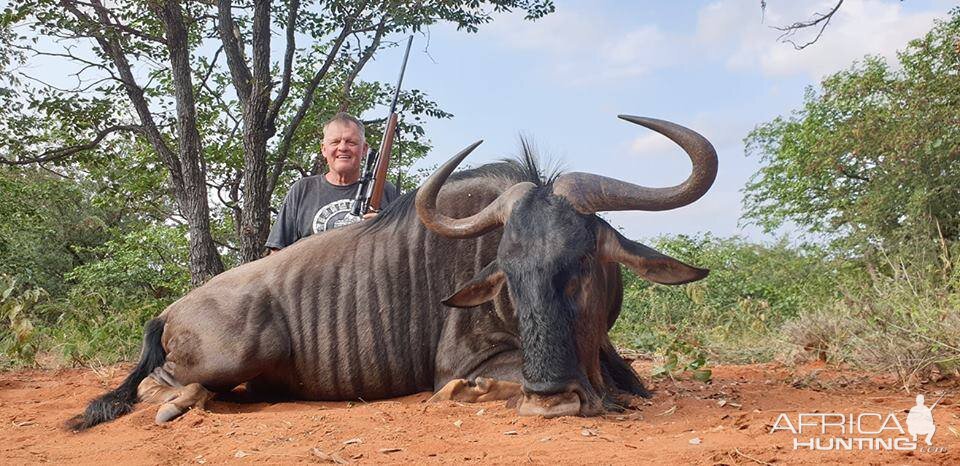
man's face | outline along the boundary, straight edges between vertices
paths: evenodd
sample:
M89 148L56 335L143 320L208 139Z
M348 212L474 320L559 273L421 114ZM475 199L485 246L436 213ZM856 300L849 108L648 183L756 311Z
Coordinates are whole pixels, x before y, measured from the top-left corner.
M361 159L368 146L361 136L358 128L355 124L334 121L325 128L321 151L330 171L346 177L359 176Z

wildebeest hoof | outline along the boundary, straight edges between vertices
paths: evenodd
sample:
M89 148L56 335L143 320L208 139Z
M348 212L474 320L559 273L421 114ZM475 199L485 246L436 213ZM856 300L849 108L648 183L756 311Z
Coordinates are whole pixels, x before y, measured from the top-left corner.
M508 399L520 393L521 387L518 383L493 379L485 377L477 377L473 382L465 379L454 379L449 382L432 396L428 401L432 402L448 400L466 402L482 402Z
M157 412L155 419L156 424L160 425L170 421L182 415L185 411L172 403L166 403L161 405Z

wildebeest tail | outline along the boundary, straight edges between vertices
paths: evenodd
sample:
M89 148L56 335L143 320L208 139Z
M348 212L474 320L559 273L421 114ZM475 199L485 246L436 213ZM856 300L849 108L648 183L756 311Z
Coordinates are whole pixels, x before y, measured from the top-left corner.
M143 345L139 362L133 370L117 388L91 401L83 414L78 415L67 421L67 427L72 430L82 431L98 424L115 419L131 411L133 406L137 401L137 392L140 382L144 379L156 368L164 363L166 354L161 344L164 322L159 317L149 321L145 327Z

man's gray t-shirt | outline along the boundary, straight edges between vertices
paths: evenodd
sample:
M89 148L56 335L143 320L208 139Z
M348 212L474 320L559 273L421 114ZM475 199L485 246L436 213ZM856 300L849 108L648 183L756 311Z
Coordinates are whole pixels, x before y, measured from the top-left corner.
M322 174L304 178L294 183L287 194L265 244L269 248L282 249L305 237L351 223L350 213L359 182L344 186L332 185ZM385 185L383 207L398 197L397 189L389 182Z

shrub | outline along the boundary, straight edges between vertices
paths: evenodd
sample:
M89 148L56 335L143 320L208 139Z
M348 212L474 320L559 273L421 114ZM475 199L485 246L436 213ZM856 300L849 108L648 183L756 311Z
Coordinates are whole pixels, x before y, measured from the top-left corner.
M785 239L769 245L748 243L742 237L718 238L707 234L698 236L661 237L653 241L655 248L689 264L711 269L710 275L704 280L681 286L668 286L652 284L626 270L624 303L621 316L613 330L613 338L618 345L649 351L668 346L666 342L683 339L723 360L738 361L768 359L773 348L764 341L785 322L796 317L805 308L831 299L838 295L836 289L838 274L834 261L820 248L810 245L792 246Z

